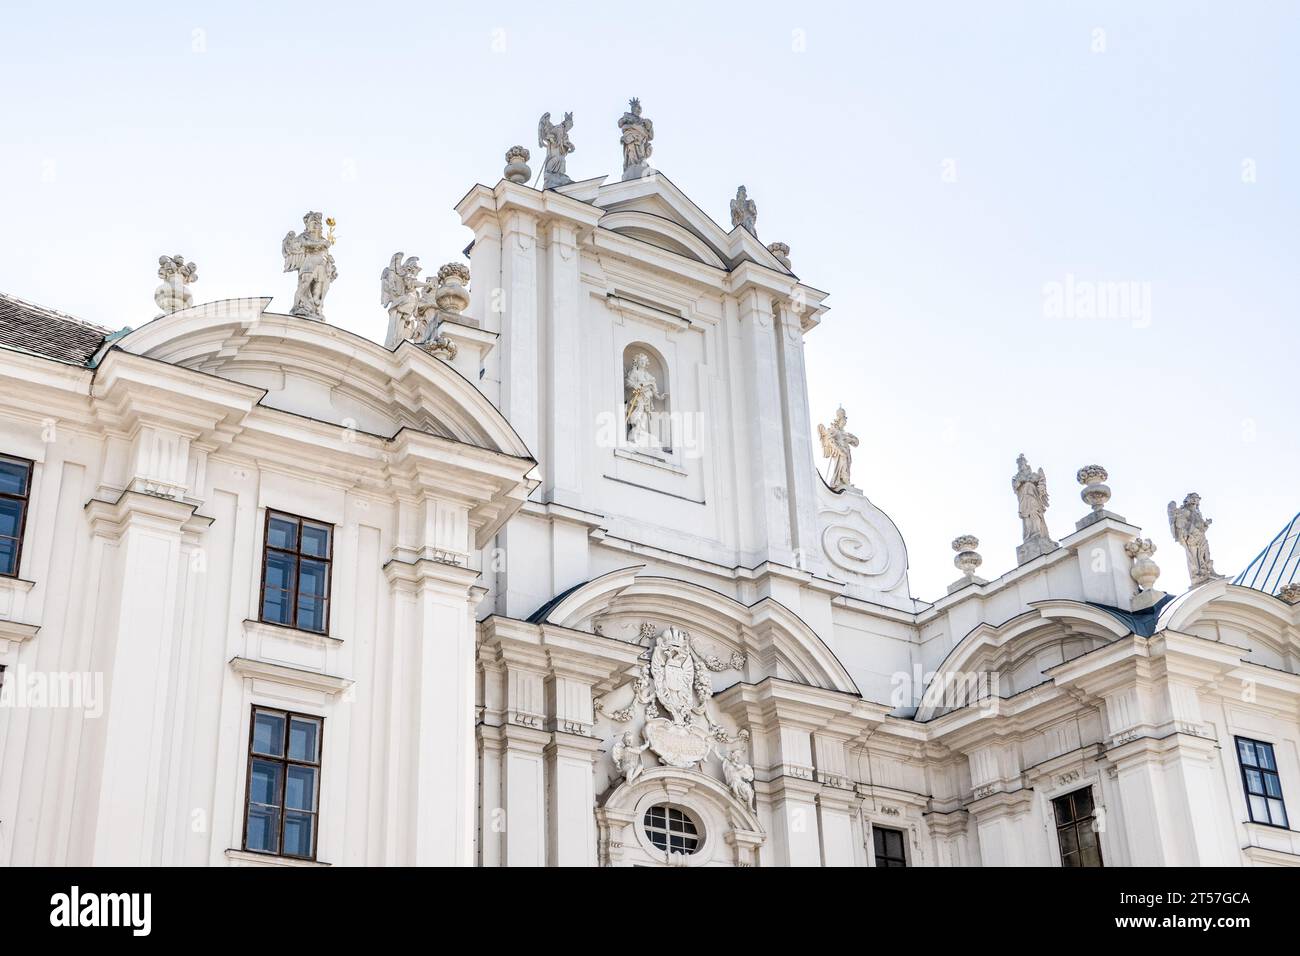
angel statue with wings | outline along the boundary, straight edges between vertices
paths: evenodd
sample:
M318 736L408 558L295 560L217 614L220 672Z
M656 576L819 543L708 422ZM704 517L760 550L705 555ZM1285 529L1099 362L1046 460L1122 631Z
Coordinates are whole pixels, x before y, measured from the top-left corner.
M851 487L850 473L852 464L852 448L857 447L859 443L858 437L846 430L847 417L844 409L839 407L830 427L819 424L818 430L823 456L831 461L830 475L827 482L834 491L839 492Z
M538 145L546 149L546 158L543 165L543 189L550 189L570 184L572 180L566 174L567 155L576 150L568 135L573 126L573 112L566 112L561 124L552 124L551 115L548 111L539 119L538 136Z
M1045 521L1045 512L1050 502L1045 475L1042 467L1034 471L1029 464L1025 455L1021 454L1017 459L1017 472L1012 478L1012 487L1018 501L1018 514L1022 521L1023 541L1027 542L1035 538L1050 538Z
M403 260L403 253L399 251L393 255L389 265L381 273L381 305L389 311L390 323L385 347L392 349L405 340L416 340L420 331L417 316L421 283L418 276L421 271L418 257L412 256Z
M1169 502L1167 508L1169 523L1172 536L1185 550L1190 583L1193 587L1221 576L1216 574L1208 543L1207 531L1213 520L1204 517L1200 508L1201 497L1193 491L1185 496L1182 507L1178 507L1174 501Z
M322 213L312 211L303 216L304 228L301 233L288 232L281 245L285 263L284 272L298 271L298 282L291 314L296 316L323 321L323 300L331 284L338 277L335 262L329 251L335 240L333 235L334 219L328 220L329 235L323 234Z

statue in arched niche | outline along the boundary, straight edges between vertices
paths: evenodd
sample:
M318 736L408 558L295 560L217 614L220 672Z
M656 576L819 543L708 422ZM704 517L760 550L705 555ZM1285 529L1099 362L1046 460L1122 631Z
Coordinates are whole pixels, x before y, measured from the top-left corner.
M668 393L659 391L657 381L650 369L650 358L646 352L638 352L635 357L625 379L626 393L625 399L626 405L625 422L628 440L637 445L649 445L659 443L652 429L656 400L665 400Z

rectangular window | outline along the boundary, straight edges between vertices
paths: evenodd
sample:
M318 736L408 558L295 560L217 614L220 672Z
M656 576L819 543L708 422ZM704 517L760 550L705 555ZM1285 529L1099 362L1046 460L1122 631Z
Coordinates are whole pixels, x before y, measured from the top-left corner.
M1282 795L1279 776L1272 744L1238 737L1236 741L1248 808L1251 821L1284 828L1289 826Z
M22 543L29 501L32 462L22 459L0 455L0 576L18 577Z
M1091 787L1086 787L1052 800L1061 858L1063 867L1102 867L1103 863L1097 834L1094 827L1095 819L1093 799Z
M907 868L905 849L905 835L903 831L873 825L872 829L875 859L875 866L880 867L890 867Z
M254 706L251 720L244 848L248 851L305 859L315 859L316 847L322 726L321 718Z
M326 634L328 629L332 549L332 525L305 519L268 509L266 519L260 616L260 621Z

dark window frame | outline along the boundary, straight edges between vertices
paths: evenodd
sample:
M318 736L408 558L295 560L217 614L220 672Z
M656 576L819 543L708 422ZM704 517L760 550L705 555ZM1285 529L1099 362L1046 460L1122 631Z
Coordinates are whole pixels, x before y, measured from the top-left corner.
M1057 837L1057 846L1062 868L1095 868L1082 862L1084 845L1079 836L1085 829L1091 836L1097 857L1096 868L1105 868L1100 835L1095 829L1096 813L1096 801L1091 784L1054 797L1050 799L1053 826ZM1085 792L1088 796L1089 812L1084 816L1077 815L1076 798ZM1072 831L1076 849L1067 851L1062 840L1063 831ZM1057 812L1058 805L1062 800L1069 808L1069 819L1063 824Z
M331 523L268 507L264 516L261 574L258 604L258 620L262 623L328 636L332 608L333 562L333 547L336 527ZM326 583L324 596L324 616L321 629L300 626L299 622L298 587L302 559L323 562L326 566ZM265 605L267 586L267 562L272 552L277 554L290 555L294 558L294 572L292 577L289 602L292 617L289 622L269 620L265 617ZM328 529L328 545L326 557L302 553L302 532L304 523ZM274 547L270 544L271 521L276 518L297 522L297 530L294 550Z
M247 752L243 836L240 848L245 852L271 857L316 862L320 827L320 806L323 771L323 742L325 718L318 715L290 711L283 708L253 704L250 710L249 734ZM248 845L249 811L252 805L251 794L253 783L253 763L254 759L281 764L279 795L279 824L277 835L276 851L251 849ZM313 818L311 856L284 853L284 831L286 812L285 795L288 784L288 768L292 766L310 767L316 770L315 792L313 802L316 809L309 811L293 810L300 813L310 813ZM284 720L283 756L279 757L255 752L254 741L258 712L280 715ZM311 721L317 725L316 762L296 760L289 757L289 735L294 718Z
M705 841L703 828L693 813L677 805L669 803L658 803L648 808L642 816L641 825L647 839L656 849L666 853L671 850L688 856L696 855L702 851ZM651 823L650 818L657 811L662 811L663 823ZM682 843L681 849L674 848L672 844L674 837ZM663 846L655 837L662 837ZM673 823L680 823L684 826L674 827Z
M1289 814L1286 809L1277 762L1275 745L1271 742L1238 736L1233 736L1249 822L1279 829L1290 830L1289 821ZM1279 824L1271 821L1272 812L1266 801L1266 807L1270 820L1256 820L1251 797L1256 795L1267 801L1275 800L1280 804L1283 822ZM1267 747L1272 764L1272 770L1257 763L1246 764L1242 756L1241 743L1248 743L1254 748ZM1260 775L1262 780L1271 777L1276 780L1278 796L1274 797L1268 793L1266 782L1264 786L1264 792L1257 793L1251 789L1248 770L1254 771Z
M874 864L876 867L895 868L907 868L908 866L906 831L895 827L881 826L871 823ZM888 848L882 846L887 840L886 834L896 834L900 840L901 856L896 856L887 852ZM878 832L883 839L877 840Z
M17 495L0 491L0 499L21 501L21 517L15 542L15 552L13 572L0 572L0 576L19 579L20 575L26 526L31 504L31 497L35 466L34 461L16 456L4 454L0 454L0 460L25 467L27 472L23 495Z

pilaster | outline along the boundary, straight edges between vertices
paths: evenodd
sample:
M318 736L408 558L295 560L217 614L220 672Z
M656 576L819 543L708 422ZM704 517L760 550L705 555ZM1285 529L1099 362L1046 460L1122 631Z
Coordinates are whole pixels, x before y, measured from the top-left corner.
M184 529L196 513L194 504L128 490L113 502L91 500L85 510L96 548L102 549L104 565L112 566L116 590L97 607L101 638L92 658L92 670L107 676L107 699L100 727L101 767L95 786L94 818L89 861L91 865L143 866L159 864L163 841L162 798L166 792L159 782L166 780L167 748L175 705L175 689L172 685L173 655L182 636L177 633Z

